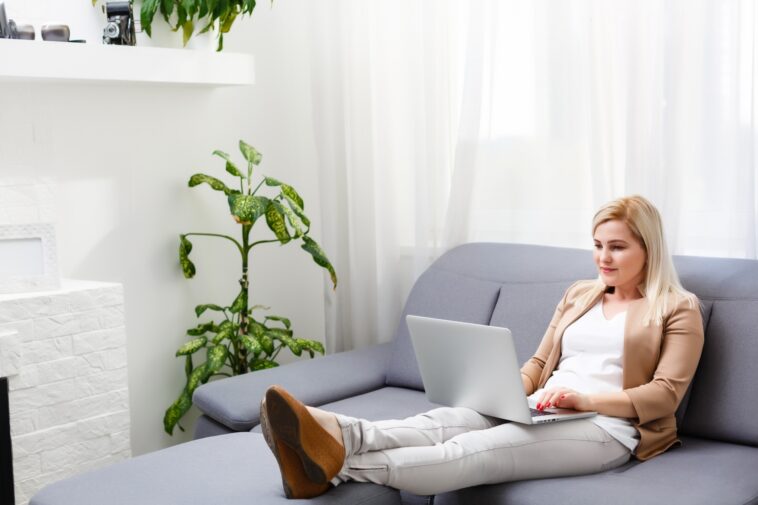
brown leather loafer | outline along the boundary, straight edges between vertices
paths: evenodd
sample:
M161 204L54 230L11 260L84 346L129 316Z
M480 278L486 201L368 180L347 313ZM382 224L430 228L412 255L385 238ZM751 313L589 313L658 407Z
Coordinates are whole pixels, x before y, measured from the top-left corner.
M270 427L265 399L261 402L260 419L263 436L275 457L279 466L282 479L282 483L285 494L288 499L310 498L321 495L329 489L329 483L317 483L310 480L306 474L301 460L296 452L278 439Z
M342 467L345 459L345 451L341 444L314 419L303 404L297 400L283 388L279 386L272 386L267 390L265 398L269 427L276 437L297 454L303 465L305 473L312 482L322 484L327 484L338 474Z

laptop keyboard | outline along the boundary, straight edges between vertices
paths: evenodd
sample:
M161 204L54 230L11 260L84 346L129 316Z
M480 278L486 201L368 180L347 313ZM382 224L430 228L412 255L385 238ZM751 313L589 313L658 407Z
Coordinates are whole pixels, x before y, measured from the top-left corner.
M530 410L532 417L546 416L549 415L555 415L555 413L554 412L542 411L536 409L530 408Z

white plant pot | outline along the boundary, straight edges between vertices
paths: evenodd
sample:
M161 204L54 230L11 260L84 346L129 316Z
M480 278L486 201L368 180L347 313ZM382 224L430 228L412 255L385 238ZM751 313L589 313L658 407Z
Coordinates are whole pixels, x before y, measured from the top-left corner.
M138 30L136 40L138 46L147 47L181 48L193 50L215 51L217 46L217 41L218 29L210 30L202 35L197 33L208 23L206 18L197 23L195 32L184 47L183 42L183 34L181 29L175 32L171 28L168 23L164 20L160 13L156 13L151 24L151 32L152 36L148 36L144 29L141 29L140 17L140 13L142 2L138 0L134 2L134 16L136 20L136 25Z

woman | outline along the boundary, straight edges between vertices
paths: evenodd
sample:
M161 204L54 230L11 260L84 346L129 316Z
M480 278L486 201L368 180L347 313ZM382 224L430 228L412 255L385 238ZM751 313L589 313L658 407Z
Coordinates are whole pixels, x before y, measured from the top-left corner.
M595 280L577 282L566 291L534 356L521 369L524 389L539 409L557 407L599 412L596 417L541 425L522 425L489 418L467 408L441 408L403 420L369 422L304 406L277 385L269 389L261 406L262 430L279 464L286 495L291 498L314 497L327 491L330 485L349 480L378 483L425 496L475 485L599 472L620 466L632 456L645 461L677 443L675 412L695 372L703 344L702 322L696 297L682 288L665 244L659 213L651 203L638 195L614 200L599 209L593 220L594 259L599 275Z

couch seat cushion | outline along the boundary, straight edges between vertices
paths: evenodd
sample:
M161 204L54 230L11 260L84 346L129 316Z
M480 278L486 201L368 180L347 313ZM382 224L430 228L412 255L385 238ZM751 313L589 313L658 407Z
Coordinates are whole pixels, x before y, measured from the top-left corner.
M563 505L659 505L745 505L758 503L758 480L755 475L758 464L758 448L684 437L683 446L671 450L646 462L634 461L617 469L599 474L577 477L545 479L471 488L438 496L434 505L457 505L477 503L519 505L542 505L546 503L559 503Z
M342 485L315 499L306 501L287 500L283 493L278 466L262 436L255 433L235 433L197 440L145 455L95 471L87 473L47 486L32 498L30 505L256 505L303 503L355 505L359 503L380 505L401 503L399 493L393 489L371 484L350 483Z

